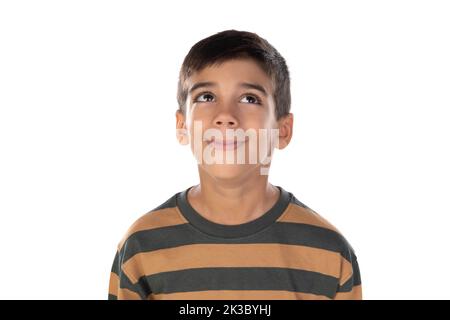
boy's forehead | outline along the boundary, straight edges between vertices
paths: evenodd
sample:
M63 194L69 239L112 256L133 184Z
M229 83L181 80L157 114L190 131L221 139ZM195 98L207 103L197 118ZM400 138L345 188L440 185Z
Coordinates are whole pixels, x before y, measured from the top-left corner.
M266 73L257 63L250 59L234 59L232 60L228 60L219 64L213 64L193 73L186 81L187 87L189 91L198 83L208 82L217 84L218 86L225 85L237 86L243 83L248 83L258 85L265 89L268 94L272 95L273 91L272 80Z

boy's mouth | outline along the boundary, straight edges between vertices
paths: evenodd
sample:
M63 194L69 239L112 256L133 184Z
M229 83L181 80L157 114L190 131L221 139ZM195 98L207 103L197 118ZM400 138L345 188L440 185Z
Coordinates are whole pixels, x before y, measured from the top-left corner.
M213 138L206 143L210 144L215 148L213 149L231 150L236 149L245 143L246 140L219 140L217 140Z

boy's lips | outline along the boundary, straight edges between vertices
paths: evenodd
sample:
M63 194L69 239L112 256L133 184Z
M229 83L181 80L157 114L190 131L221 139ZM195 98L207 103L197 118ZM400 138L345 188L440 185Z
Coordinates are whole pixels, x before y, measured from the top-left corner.
M213 138L206 143L211 144L215 149L223 149L228 150L235 149L244 144L246 140L247 139L241 140L217 140Z

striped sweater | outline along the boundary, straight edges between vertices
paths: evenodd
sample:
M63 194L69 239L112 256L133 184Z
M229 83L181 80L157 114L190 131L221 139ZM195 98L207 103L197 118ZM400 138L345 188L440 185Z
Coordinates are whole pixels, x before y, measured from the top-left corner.
M258 219L239 225L221 225L208 220L194 210L187 200L189 188L174 195L164 203L141 217L132 225L118 245L110 276L109 299L283 299L362 299L361 280L357 258L352 247L336 228L314 211L302 203L290 192L279 187L280 196L275 205Z

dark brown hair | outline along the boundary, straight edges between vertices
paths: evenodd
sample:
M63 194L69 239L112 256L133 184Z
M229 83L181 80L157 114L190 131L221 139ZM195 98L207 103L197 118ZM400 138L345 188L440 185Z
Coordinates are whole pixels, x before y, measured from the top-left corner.
M179 76L177 98L180 111L184 113L188 90L186 86L186 80L194 73L199 71L208 66L217 65L228 60L242 58L251 58L261 67L272 80L274 90L273 94L276 108L275 111L277 120L289 113L291 101L290 90L290 81L289 72L285 60L277 50L266 40L260 37L255 33L233 30L227 30L215 34L204 39L196 43L190 50L184 60L181 68Z

